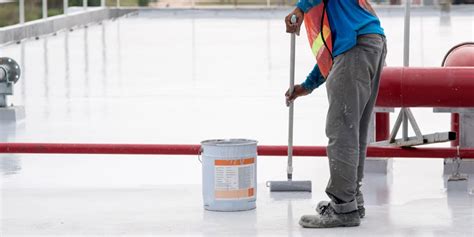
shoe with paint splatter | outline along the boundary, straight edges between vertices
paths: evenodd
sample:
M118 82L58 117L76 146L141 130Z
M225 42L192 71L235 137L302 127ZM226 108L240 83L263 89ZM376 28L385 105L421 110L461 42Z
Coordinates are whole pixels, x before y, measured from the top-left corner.
M359 216L361 219L365 217L365 207L363 206L358 206L358 210Z
M300 225L305 228L323 228L344 227L351 227L360 225L360 219L358 210L353 211L348 213L337 213L329 202L326 206L321 206L321 208L317 215L306 215L302 216L299 222Z
M358 210L360 218L364 218L365 217L365 213L364 200L362 192L360 190L360 185L357 190L356 198Z
M319 214L321 214L321 212L325 207L325 206L329 205L329 202L327 201L320 201L317 206L316 208L316 212ZM365 217L365 207L363 205L359 205L358 203L358 210L359 216L361 219Z

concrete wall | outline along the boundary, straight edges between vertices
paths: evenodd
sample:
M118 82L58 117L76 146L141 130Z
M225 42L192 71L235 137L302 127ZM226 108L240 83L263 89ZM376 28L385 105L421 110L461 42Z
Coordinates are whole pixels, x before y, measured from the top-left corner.
M37 20L21 24L0 28L0 44L19 41L23 39L53 33L63 29L70 28L80 25L83 25L94 22L99 22L106 19L115 18L136 11L132 9L118 9L104 8L90 9L89 10L51 17L45 20Z

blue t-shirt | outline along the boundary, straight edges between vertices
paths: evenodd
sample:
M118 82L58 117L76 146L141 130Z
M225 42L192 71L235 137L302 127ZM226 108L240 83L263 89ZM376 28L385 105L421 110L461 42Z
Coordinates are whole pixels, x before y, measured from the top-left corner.
M360 6L358 0L328 0L326 11L331 29L333 44L333 56L335 57L347 51L356 45L357 41L357 36L367 34L377 34L384 35L384 31L380 24L379 18ZM321 74L316 63L314 68L302 85L307 90L311 91L318 87L326 81ZM306 13L313 7L321 3L321 0L299 0L296 6Z

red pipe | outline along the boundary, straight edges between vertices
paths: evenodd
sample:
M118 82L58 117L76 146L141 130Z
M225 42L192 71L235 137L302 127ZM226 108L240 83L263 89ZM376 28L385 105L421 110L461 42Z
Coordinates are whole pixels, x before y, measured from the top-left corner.
M447 52L442 62L442 67L469 67L474 68L474 42L464 42L453 47ZM455 133L460 135L459 130L459 113L452 113L451 118L451 131L457 132ZM456 140L451 141L451 146L455 147L459 145L459 137L461 136L456 136Z
M375 140L377 141L381 141L388 140L390 135L390 117L389 113L376 113L375 116Z
M451 131L452 131L456 132L457 135L455 140L451 141L451 145L452 147L456 147L459 146L460 129L459 124L460 120L459 115L459 113L452 113L451 116Z
M474 42L465 42L457 45L451 48L446 54L443 60L441 65L444 67L474 67Z
M442 158L457 157L458 151L456 148L409 148L387 147L379 147L371 146L373 147L368 147L367 154L368 157L389 157L412 158ZM297 146L293 148L293 155L298 156L327 156L325 146ZM272 156L286 156L287 154L286 149L288 148L285 146L258 146L258 155L265 156L267 155ZM474 158L474 153L471 153L466 149L459 153L462 154L468 154Z
M124 155L128 154L151 155L198 155L200 151L200 145L177 145L133 144L69 144L47 143L0 143L0 153L26 153L49 154L120 154ZM422 158L446 158L459 157L467 159L474 159L474 148L463 148L459 149L450 147L444 148L409 148L387 147L368 147L368 157L399 157ZM295 156L326 156L326 146L295 146L293 150ZM287 146L258 146L258 155L263 156L287 156Z
M386 67L382 73L380 87L376 105L382 107L474 107L474 67L456 67L420 68L412 67L408 68L398 67Z
M151 155L155 154L178 155L197 155L200 149L200 145L174 145L152 144L71 144L49 143L0 143L0 153L27 153L50 154L132 154Z

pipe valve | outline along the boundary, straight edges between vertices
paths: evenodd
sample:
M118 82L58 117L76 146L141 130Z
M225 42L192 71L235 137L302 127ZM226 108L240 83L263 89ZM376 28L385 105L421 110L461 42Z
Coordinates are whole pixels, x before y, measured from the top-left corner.
M10 58L5 57L1 57L0 60L0 107L7 107L7 95L13 95L13 85L19 80L21 75L21 71L20 67L17 62Z

